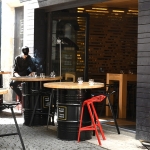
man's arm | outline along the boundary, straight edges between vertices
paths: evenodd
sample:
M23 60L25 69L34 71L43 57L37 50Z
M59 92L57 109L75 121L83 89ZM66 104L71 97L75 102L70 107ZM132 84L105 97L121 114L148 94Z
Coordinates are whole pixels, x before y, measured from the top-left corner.
M13 76L17 77L21 76L18 74L18 67L17 62L17 58L16 56L14 63L14 67Z

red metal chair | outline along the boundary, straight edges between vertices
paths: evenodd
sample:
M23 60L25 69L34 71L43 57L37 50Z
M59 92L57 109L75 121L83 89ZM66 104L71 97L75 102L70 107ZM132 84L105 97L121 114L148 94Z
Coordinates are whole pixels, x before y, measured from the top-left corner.
M102 101L107 97L103 95L99 95L94 97L93 97L90 99L88 99L83 102L80 116L80 122L78 136L78 143L80 140L80 132L83 131L90 130L94 130L96 134L96 135L99 145L101 145L101 143L97 128L98 127L102 136L103 140L106 140L103 130L101 125L97 114L93 103L96 102L100 102ZM87 106L90 116L91 120L91 124L90 126L86 126L82 127L82 120L84 111L84 107Z

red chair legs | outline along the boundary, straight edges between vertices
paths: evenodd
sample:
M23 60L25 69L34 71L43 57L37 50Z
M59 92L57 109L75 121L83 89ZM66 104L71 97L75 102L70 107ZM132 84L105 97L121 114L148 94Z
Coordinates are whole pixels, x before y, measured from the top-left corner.
M101 125L97 114L93 103L96 102L100 102L105 99L105 96L104 95L101 95L94 97L90 99L84 101L82 106L80 118L80 122L78 136L78 143L80 140L80 132L83 131L90 130L94 130L96 134L96 135L99 145L101 145L101 143L98 132L97 128L98 128L102 136L103 140L106 140L103 130ZM82 127L82 121L84 109L85 106L87 106L90 116L91 120L91 125L89 126Z
M21 103L15 107L19 110L21 110L22 113L22 104ZM19 98L16 94L16 101L19 102Z

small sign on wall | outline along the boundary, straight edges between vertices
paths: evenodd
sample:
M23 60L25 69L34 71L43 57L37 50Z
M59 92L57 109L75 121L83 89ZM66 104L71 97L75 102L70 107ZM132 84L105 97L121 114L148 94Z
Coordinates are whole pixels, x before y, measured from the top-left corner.
M65 106L58 106L58 120L67 120L67 107Z

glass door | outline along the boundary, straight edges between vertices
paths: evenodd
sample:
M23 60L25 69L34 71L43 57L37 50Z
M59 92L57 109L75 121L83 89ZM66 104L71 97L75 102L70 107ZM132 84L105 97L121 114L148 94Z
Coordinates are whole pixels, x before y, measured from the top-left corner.
M50 72L54 71L58 77L60 75L64 77L66 73L70 73L75 75L76 79L80 76L84 78L84 81L88 80L87 79L88 65L87 67L88 44L87 39L88 41L88 33L87 35L88 27L88 16L84 14L64 13L57 12L53 12L51 15L51 31L50 48Z

